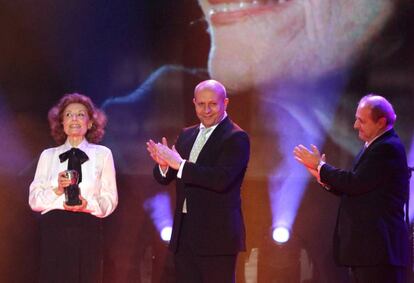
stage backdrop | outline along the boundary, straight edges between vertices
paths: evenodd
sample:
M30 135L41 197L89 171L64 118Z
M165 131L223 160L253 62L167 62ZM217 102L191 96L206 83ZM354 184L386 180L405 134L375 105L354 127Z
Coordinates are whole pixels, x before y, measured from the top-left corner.
M222 81L227 88L230 100L227 114L251 136L251 158L242 191L243 209L247 232L247 251L240 255L237 268L237 283L301 282L314 283L350 282L346 269L334 266L332 252L332 239L339 199L323 190L291 156L296 144L315 144L325 153L329 162L348 169L362 144L353 128L355 109L360 98L369 92L386 96L393 104L398 115L396 128L406 147L410 165L414 167L414 43L414 5L408 0L336 0L246 1L212 4L206 0L108 1L89 0L59 1L0 0L0 191L0 282L36 282L39 266L39 216L28 207L28 190L41 150L55 145L49 134L47 112L63 94L77 92L90 96L108 115L108 124L103 144L112 149L116 163L119 203L117 210L104 221L105 254L104 269L105 282L175 282L171 255L167 250L167 241L162 239L171 225L174 206L174 186L162 187L152 180L153 161L147 156L145 142L150 138L158 141L164 136L173 144L181 128L197 123L192 102L194 85L209 77ZM272 237L273 228L284 227L291 233L286 244L276 244Z

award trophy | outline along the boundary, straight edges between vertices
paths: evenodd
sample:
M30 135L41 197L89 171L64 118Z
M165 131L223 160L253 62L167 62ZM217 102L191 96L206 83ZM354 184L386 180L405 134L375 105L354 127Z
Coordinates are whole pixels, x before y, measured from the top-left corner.
M82 203L79 197L80 193L80 190L78 185L79 179L79 173L75 170L66 170L65 173L65 177L69 179L71 182L71 184L65 188L64 193L65 191L65 204L69 206L72 206L79 205Z

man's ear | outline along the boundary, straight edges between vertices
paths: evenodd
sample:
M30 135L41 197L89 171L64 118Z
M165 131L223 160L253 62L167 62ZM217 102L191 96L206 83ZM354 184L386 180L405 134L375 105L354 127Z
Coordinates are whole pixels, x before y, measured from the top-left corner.
M379 118L378 122L381 128L385 128L387 124L387 119L384 117L380 117L382 118Z
M226 110L229 102L229 98L226 97L224 101L225 108Z

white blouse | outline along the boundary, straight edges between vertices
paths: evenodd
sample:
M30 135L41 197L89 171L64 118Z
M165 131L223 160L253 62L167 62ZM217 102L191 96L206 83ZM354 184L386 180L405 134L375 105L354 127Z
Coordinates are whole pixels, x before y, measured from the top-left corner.
M87 205L86 209L93 215L102 218L112 214L118 203L118 198L113 158L111 150L105 146L89 143L84 139L78 148L86 153L89 159L81 165L82 171L82 181L79 185L81 196L87 200ZM59 196L52 190L58 187L58 174L63 171L67 170L68 160L61 163L59 159L59 155L71 149L71 144L67 141L61 146L45 149L41 154L38 163L34 179L30 185L29 200L29 204L32 210L41 212L43 214L55 209L60 209L64 210L63 204L65 200L64 194Z

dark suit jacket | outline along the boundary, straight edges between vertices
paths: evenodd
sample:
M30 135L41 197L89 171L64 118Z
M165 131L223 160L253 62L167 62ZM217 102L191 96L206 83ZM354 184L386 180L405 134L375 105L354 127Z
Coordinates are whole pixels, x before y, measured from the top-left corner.
M202 255L216 255L233 254L245 249L245 230L241 206L241 199L240 195L241 187L249 159L250 147L248 135L227 117L216 127L198 156L196 163L186 162L184 166L181 179L176 177L178 170L169 169L165 178L161 176L157 165L154 169L154 177L160 184L167 184L176 179L176 206L170 249L176 253L182 215L182 209L185 198L187 202L186 224L192 234L191 245L196 253ZM184 159L188 160L190 152L199 131L198 125L184 129L180 134L175 145L177 150Z
M334 236L334 252L337 263L341 265L354 266L385 264L404 266L408 264L408 229L404 217L404 208L409 192L409 175L405 150L399 138L392 128L378 138L362 153L357 157L352 171L346 171L335 168L327 164L323 165L320 171L321 181L331 187L332 191L341 195L341 201Z

